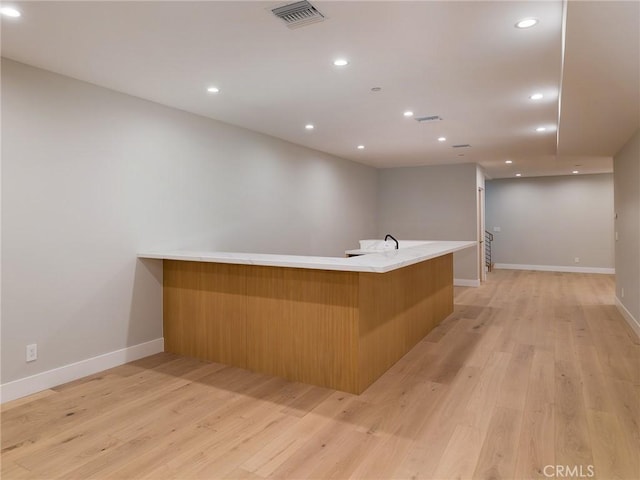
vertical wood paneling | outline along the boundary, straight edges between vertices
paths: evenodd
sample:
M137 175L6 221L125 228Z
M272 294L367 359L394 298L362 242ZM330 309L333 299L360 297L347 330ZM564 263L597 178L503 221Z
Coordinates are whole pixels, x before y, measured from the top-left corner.
M164 260L164 322L165 351L246 368L245 352L246 348L246 267L242 265L221 264Z
M232 365L293 380L359 394L406 353L453 310L452 258L450 254L383 274L164 260L164 330L166 351L183 355Z
M196 329L194 325L199 315L201 283L200 270L203 264L195 262L187 262L163 260L163 330L165 351L191 356L195 356L196 350Z
M359 366L360 376L359 392L363 391L422 339L441 321L453 312L453 266L452 253L389 272L385 274L359 273L359 307L360 311L359 326L360 348Z
M280 376L293 380L353 392L357 387L357 317L357 274L352 272L329 271L271 267L252 267L248 275L247 346L247 367L253 370Z

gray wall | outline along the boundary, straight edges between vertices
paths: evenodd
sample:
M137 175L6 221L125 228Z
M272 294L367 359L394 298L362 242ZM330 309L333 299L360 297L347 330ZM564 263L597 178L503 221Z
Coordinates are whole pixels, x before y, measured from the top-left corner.
M433 166L384 169L379 171L378 213L378 233L380 237L389 232L398 238L409 239L448 240L477 240L477 185L480 180L476 164L458 164ZM454 275L455 279L479 280L477 249L469 248L454 254Z
M499 179L486 182L486 228L494 234L492 253L494 262L498 264L590 268L614 268L613 221L613 174L545 177ZM493 227L500 227L501 232L494 232ZM575 264L574 257L581 259Z
M375 236L377 170L251 132L10 61L2 61L2 383L162 337L161 273L158 261L136 261L138 251L160 248L188 248L340 256L360 239ZM37 342L40 356L36 362L25 364L25 345Z
M615 210L617 217L615 224L615 229L618 233L615 251L616 285L616 296L640 326L640 129L635 134L614 158ZM625 289L625 295L622 299L621 288Z

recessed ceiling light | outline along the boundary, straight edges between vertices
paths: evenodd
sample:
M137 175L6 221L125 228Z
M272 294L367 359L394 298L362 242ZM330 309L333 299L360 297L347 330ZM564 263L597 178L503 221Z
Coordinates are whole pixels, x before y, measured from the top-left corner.
M516 23L516 28L524 29L529 28L535 26L538 22L538 20L534 18L526 18L521 20Z
M521 173L516 173L515 176L517 177L521 177Z
M572 172L573 174L577 174L580 172L577 170L573 170Z
M210 93L219 93L220 89L214 86L210 86L212 87L208 87L207 90Z
M307 124L306 126L305 124L305 129L309 130L313 130L314 129L314 125L312 124Z
M365 148L365 146L363 145L359 145L358 144L357 149L361 150Z
M414 114L414 112L410 111L406 111L402 114L406 117L412 117Z
M349 62L345 59L337 59L333 61L334 66L344 66L348 65Z
M539 100L543 98L543 94L541 93L533 93L529 98L533 100Z
M439 142L443 142L446 141L446 137L439 137L438 140Z
M546 131L546 127L537 127L536 130L538 132L542 132Z
M505 163L507 164L511 164L514 162L511 160L506 160Z
M5 16L10 17L16 18L21 16L20 12L14 8L10 7L4 7L0 8L0 14Z

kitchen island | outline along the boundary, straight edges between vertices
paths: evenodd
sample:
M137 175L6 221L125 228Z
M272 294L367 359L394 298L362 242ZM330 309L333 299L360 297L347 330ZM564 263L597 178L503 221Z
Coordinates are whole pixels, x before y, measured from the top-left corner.
M139 258L163 259L163 316L165 351L244 368L297 381L359 394L379 377L453 311L453 252L478 245L475 241L434 241L396 250L344 258L220 252L175 251L140 253Z

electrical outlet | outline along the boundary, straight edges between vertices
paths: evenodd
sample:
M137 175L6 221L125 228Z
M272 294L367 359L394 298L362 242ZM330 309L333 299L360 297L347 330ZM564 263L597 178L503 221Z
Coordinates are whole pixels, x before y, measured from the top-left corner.
M579 263L580 262L580 258L579 257L575 257L574 260L575 263Z
M26 346L26 362L31 362L37 360L37 344L31 344Z

